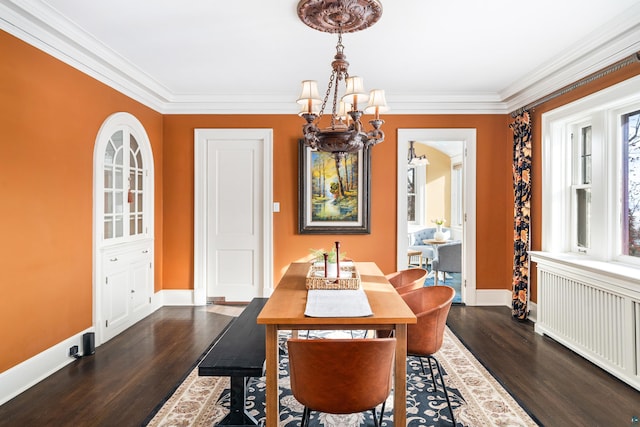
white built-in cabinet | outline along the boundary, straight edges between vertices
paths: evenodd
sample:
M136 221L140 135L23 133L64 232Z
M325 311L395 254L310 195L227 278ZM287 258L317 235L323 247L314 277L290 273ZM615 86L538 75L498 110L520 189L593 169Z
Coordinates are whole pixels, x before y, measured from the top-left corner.
M105 340L118 334L147 315L149 306L152 302L153 286L152 280L153 274L153 248L152 241L142 241L124 246L125 247L116 246L105 249L102 258L103 271L102 296L103 305L102 312L104 323Z
M94 325L96 329L98 345L105 342L134 324L152 312L154 290L153 185L153 161L149 140L140 122L128 113L116 113L106 120L99 133L94 154L94 242Z

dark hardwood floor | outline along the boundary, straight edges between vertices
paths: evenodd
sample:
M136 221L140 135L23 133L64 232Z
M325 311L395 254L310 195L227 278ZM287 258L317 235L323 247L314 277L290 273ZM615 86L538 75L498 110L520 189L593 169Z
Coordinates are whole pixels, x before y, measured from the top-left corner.
M96 349L96 354L76 361L0 407L0 426L139 426L190 369L210 343L228 325L229 317L207 311L207 307L164 307L127 331ZM453 306L449 316L449 326L476 356L521 403L545 426L629 426L633 414L640 415L640 393L550 339L534 334L532 323L523 323L512 320L507 307L475 307Z
M475 307L453 306L447 322L450 328L483 364L503 385L542 425L550 427L561 426L600 426L605 427L630 426L632 415L640 416L640 392L629 386L553 340L535 333L531 322L520 322L512 319L508 307Z
M117 427L140 426L147 416L173 389L230 321L231 317L208 312L205 307L164 307L95 350L95 354L77 360L0 407L0 426L22 427L41 426L91 426Z

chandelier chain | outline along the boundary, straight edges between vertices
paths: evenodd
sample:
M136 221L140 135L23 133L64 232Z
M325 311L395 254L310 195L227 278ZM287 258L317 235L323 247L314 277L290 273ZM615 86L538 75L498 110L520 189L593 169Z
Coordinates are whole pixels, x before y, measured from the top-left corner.
M332 109L331 124L331 128L334 129L335 127L335 120L337 116L337 109L336 111L337 106L338 94L337 86L336 84L336 89L334 90L333 99ZM340 76L338 74L338 80L340 80Z
M337 52L341 54L344 52L344 46L342 43L342 28L340 25L340 29L338 35L338 41L336 47Z
M379 5L379 0L338 0L340 7L339 13L332 9L336 3L314 0L300 0L298 14L304 23L319 30L338 34L335 56L331 64L332 69L324 97L320 98L316 80L303 80L303 91L297 103L302 106L300 114L307 123L302 127L306 146L322 152L332 152L337 162L346 154L365 149L384 141L384 132L380 129L384 122L380 119L379 113L388 111L383 90L375 89L366 96L361 78L356 76L350 77L348 70L349 64L344 54L343 31L352 32L366 28L378 20L382 7L374 9L361 2L372 2ZM317 27L309 23L319 15L316 8L310 8L311 4L315 5L320 4L325 16L331 16L333 20L330 29L323 20ZM328 105L332 103L330 127L321 129L320 122ZM369 123L373 128L369 133L365 131L360 119L365 112L376 115ZM346 85L344 99L339 99L340 85L343 79ZM358 101L363 103L369 100L369 104L365 109L359 106ZM355 26L348 20L352 18L358 22ZM331 10L331 14L327 15L327 10Z
M318 120L322 118L324 111L332 89L335 77L335 73L333 70L330 76L328 85L319 114L318 115Z
M320 112L318 116L318 120L322 117L332 89L334 89L332 108L332 112L330 124L331 128L334 129L335 125L338 89L336 79L337 78L338 83L343 77L343 71L334 66L331 73L327 89L322 103ZM342 26L340 26L338 33L338 41L336 45L336 59L339 55L343 55L344 50L344 46L342 43ZM344 72L346 75L344 78L348 77L348 73Z

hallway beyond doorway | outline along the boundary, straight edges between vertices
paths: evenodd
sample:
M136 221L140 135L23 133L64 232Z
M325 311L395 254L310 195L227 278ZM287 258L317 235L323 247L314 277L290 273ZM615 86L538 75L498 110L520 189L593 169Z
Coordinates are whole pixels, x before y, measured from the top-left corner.
M463 147L462 154L463 171L461 183L462 200L460 236L458 240L463 241L462 267L462 275L461 280L466 284L461 289L461 298L464 303L470 305L476 305L476 225L476 129L471 128L425 129L398 129L397 156L397 270L407 267L407 249L410 244L408 236L408 229L409 223L407 217L408 198L407 179L407 154L409 149L410 141L419 141L424 143L430 141L444 144L450 141L461 142ZM423 227L430 226L424 219Z

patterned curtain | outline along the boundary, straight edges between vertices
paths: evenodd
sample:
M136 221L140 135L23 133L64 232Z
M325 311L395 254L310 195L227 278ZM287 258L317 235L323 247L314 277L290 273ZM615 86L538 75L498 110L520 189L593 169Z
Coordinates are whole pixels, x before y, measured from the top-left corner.
M528 251L530 247L530 210L531 188L531 125L529 112L525 111L516 116L510 126L514 134L513 159L514 212L514 245L512 307L512 316L519 320L526 320L528 313L529 256Z

